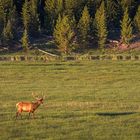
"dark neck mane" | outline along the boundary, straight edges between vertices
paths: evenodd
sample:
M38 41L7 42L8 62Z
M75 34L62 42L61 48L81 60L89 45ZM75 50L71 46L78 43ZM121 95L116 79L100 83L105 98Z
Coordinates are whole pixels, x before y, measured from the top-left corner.
M34 104L34 109L38 108L40 105L41 104L37 101L32 103Z

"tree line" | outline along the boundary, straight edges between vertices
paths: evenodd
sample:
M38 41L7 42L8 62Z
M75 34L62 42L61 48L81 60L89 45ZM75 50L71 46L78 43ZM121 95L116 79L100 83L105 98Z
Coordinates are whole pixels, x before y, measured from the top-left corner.
M116 37L123 43L127 45L131 42L134 34L139 34L140 30L140 4L138 0L19 0L0 0L0 40L1 44L8 44L14 40L21 41L24 51L28 51L31 37L36 38L42 33L44 33L49 36L53 36L56 45L61 52L65 53L69 53L73 51L81 51L89 48L95 46L102 51L104 51L106 44L108 38ZM119 32L119 36L117 36L117 32ZM114 37L112 32L115 32Z

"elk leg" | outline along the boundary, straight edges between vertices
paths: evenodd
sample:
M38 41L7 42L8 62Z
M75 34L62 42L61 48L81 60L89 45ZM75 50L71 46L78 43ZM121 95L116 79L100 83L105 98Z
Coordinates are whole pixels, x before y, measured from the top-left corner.
M29 114L28 119L30 119L30 111Z
M20 114L21 118L22 119L21 111L20 113L18 112L16 112L16 120Z
M20 112L20 114L22 120L22 116Z
M33 113L32 111L33 117L34 120L35 118L34 111Z
M16 120L19 115L18 111L17 113L16 111Z

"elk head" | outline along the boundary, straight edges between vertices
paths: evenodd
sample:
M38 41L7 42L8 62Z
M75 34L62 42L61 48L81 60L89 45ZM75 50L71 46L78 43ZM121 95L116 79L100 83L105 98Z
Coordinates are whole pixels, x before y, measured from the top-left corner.
M35 93L32 92L32 96L36 99L39 104L43 104L43 99L44 101L45 97L42 93L42 97L38 97Z

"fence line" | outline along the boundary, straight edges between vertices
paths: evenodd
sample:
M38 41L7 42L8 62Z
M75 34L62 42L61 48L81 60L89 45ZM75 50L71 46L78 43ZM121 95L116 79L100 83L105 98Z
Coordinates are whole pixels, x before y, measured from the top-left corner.
M66 61L82 60L115 60L113 61L118 60L124 60L122 61L129 60L140 60L140 55L91 55L75 56L77 55L73 56L56 56L58 57L54 56L54 57L48 55L38 56L28 56L24 55L20 56L19 55L15 56L0 56L0 61L46 61L44 62L51 61L59 60Z

